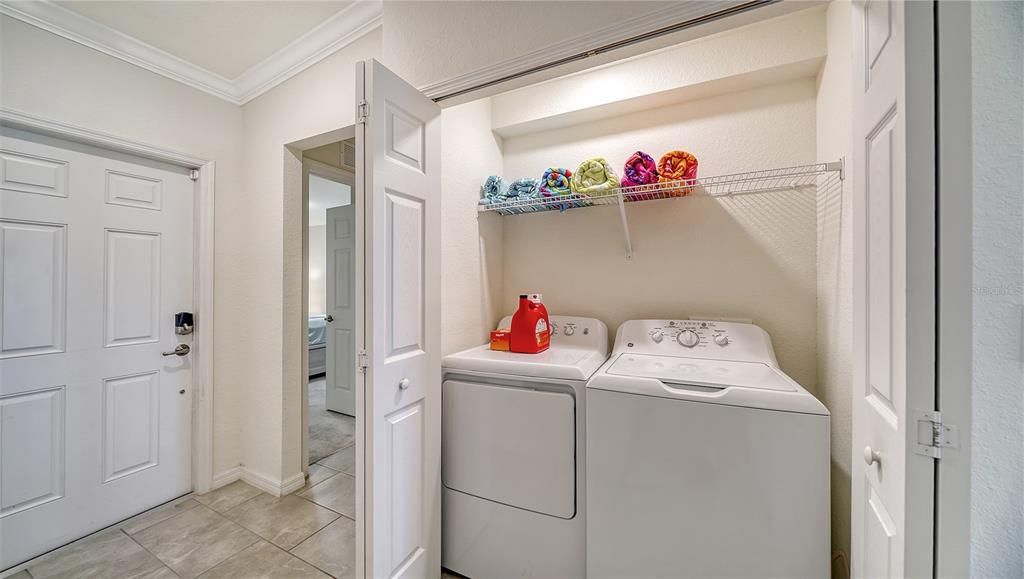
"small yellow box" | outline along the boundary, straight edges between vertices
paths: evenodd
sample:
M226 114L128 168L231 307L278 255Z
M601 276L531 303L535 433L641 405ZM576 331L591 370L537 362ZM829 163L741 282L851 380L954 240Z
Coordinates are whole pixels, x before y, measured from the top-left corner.
M499 329L490 332L490 349L498 351L510 351L510 343L511 333L510 329Z

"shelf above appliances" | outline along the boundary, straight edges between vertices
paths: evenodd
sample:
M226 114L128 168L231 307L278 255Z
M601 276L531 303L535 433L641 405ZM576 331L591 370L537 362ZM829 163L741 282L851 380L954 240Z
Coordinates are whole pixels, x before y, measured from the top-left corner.
M844 175L843 159L831 162L770 169L631 187L615 188L600 196L591 196L576 194L511 200L478 205L478 211L482 213L496 213L500 215L515 215L553 211L563 211L596 206L615 205L619 207L623 228L627 258L632 258L632 246L625 209L625 204L666 199L683 199L705 197L728 197L784 191L802 190L815 191L833 180L842 180Z

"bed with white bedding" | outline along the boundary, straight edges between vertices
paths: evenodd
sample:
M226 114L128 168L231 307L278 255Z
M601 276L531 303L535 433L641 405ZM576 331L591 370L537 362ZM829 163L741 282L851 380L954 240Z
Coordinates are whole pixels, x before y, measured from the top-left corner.
M310 376L326 373L326 320L324 315L310 315L308 322L309 373Z

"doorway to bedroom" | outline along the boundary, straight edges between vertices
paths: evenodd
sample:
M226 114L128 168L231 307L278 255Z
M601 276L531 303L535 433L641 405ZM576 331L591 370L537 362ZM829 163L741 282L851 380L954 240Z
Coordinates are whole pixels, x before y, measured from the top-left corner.
M354 349L355 313L353 305L355 270L354 251L355 207L353 201L355 181L355 144L352 138L303 151L303 179L308 198L308 250L307 259L308 281L308 462L310 479L326 478L338 473L355 476L355 420Z

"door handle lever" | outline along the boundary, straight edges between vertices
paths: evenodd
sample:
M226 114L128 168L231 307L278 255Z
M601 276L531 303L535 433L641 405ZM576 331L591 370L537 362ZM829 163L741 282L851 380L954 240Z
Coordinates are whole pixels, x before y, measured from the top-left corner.
M167 352L162 352L162 356L184 356L190 353L190 346L187 344L179 344L173 351Z
M334 320L333 316L329 314L325 318L327 322L333 322Z

